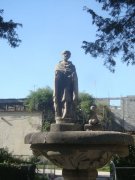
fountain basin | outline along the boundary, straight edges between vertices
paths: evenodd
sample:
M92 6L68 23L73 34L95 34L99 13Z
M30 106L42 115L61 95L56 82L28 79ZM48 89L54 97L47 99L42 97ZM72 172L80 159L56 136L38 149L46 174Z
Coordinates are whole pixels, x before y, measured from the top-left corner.
M25 143L27 144L31 144L31 148L33 152L34 153L38 155L43 155L51 161L56 165L65 169L75 170L76 169L94 169L99 168L105 165L111 158L114 154L118 154L120 156L127 156L128 154L128 145L133 144L133 138L129 135L124 133L109 131L64 131L62 132L44 132L34 133L28 134L25 138Z

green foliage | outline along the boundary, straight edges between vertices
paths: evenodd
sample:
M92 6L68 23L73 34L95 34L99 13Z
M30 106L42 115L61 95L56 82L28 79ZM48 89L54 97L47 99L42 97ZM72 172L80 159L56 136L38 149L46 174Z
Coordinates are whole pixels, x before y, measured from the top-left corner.
M79 104L77 113L79 118L79 122L88 123L88 121L90 118L92 114L92 110L91 112L90 108L92 105L96 105L97 108L96 109L97 116L104 130L110 130L111 128L112 121L114 120L114 116L110 109L107 105L101 104L97 104L96 101L90 94L86 93L79 93Z
M50 128L51 122L48 121L44 121L42 127L42 131L50 131Z
M117 155L113 157L113 161L116 167L125 167L123 166L128 167L134 167L135 165L135 146L131 145L129 147L129 155L126 157L120 157Z
M110 167L108 163L106 165L101 168L98 169L98 171L106 172L110 172Z
M92 110L91 112L90 108L92 105L96 105L97 109L96 110L97 116L104 130L110 130L111 128L112 121L114 120L114 116L110 109L107 105L101 104L97 104L96 101L90 94L86 93L82 92L84 93L79 93L79 103L77 112L78 116L79 122L84 123L88 123L88 121L90 118L92 114Z
M11 179L16 180L20 179L18 180L34 180L35 172L35 165L25 165L19 164L21 165L15 164L11 164L3 163L1 164L0 165L0 179L3 180L9 180Z
M20 179L21 180L33 180L35 175L35 170L36 166L34 164L30 164L30 163L22 159L14 157L11 152L10 154L7 149L1 148L0 151L0 179L3 180L8 180L12 178L12 179L16 180Z
M113 120L114 122L114 114L112 113L110 108L106 105L102 104L98 104L97 107L97 111L98 119L99 119L104 130L111 130L112 126L111 128L112 122Z
M15 47L19 46L19 45L21 41L18 37L18 35L15 30L18 26L22 26L22 24L13 22L12 20L8 21L9 22L4 21L3 17L2 17L4 10L0 10L0 38L5 39L7 40L10 46L15 48Z
M44 130L47 131L48 131L50 127L50 125L54 120L54 116L53 99L53 90L49 87L45 87L47 88L40 88L36 90L38 91L31 91L27 98L26 102L25 103L26 106L28 111L32 112L33 111L41 111L43 116L42 128L43 132Z
M78 114L79 121L82 121L83 119L83 123L87 123L89 119L90 113L90 106L91 106L95 104L95 101L93 97L87 93L81 92L83 93L79 93L79 101L78 110L77 114Z
M43 111L47 109L48 110L52 110L53 108L53 92L51 88L47 87L45 88L40 88L36 91L31 91L27 98L26 103L25 103L27 107L28 110L31 111Z
M126 157L120 157L117 155L114 156L113 159L112 159L115 165L115 167L131 167L135 167L135 146L131 145L129 147L129 155ZM125 168L118 169L116 168L117 179L118 178L120 180L134 180L135 178L135 169L129 168L123 169ZM111 172L113 170L111 166L111 170L110 168Z
M9 154L8 149L4 148L0 148L0 163L14 163L19 164L25 162L24 160L17 158L12 155L12 153L10 153Z
M100 56L104 58L104 65L112 72L116 71L115 70L116 62L116 57L118 54L121 55L121 60L128 65L130 64L133 65L135 64L135 49L134 51L135 38L134 33L135 33L134 29L135 19L135 1L133 0L107 0L96 0L97 2L102 4L102 10L108 12L108 16L107 17L103 17L99 15L91 9L87 7L83 8L91 15L92 19L92 23L97 27L96 39L95 42L91 42L83 41L83 45L82 47L85 51L86 54L89 53L94 57L96 58L96 57Z
M32 111L41 111L43 115L42 130L43 131L49 131L51 123L54 122L55 117L54 113L53 102L53 92L51 88L47 87L45 88L41 88L36 91L31 91L27 98L26 102L25 103L27 110ZM88 121L90 118L92 112L91 112L90 108L91 106L96 104L95 99L89 94L84 92L80 92L79 95L78 104L76 112L77 114L78 122L83 124L88 123ZM97 106L97 113L98 117L102 124L102 125L106 131L107 130L111 127L111 122L112 122L114 117L109 108L109 107L99 104Z
M34 164L39 160L34 156L30 156L29 159L27 159L19 158L15 156L10 152L9 152L7 148L0 148L0 163L16 164Z
M49 180L49 177L46 175L44 175L44 178L42 174L36 174L35 178L33 179L36 180Z
M94 104L94 98L88 93L82 92L80 93L79 94L79 101L89 101L91 105L93 102Z

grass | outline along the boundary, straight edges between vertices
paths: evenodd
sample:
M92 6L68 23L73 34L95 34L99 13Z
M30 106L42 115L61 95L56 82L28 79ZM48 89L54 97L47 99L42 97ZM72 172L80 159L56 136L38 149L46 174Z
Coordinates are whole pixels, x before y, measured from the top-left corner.
M107 164L103 167L98 169L98 171L110 172L110 168L109 164Z

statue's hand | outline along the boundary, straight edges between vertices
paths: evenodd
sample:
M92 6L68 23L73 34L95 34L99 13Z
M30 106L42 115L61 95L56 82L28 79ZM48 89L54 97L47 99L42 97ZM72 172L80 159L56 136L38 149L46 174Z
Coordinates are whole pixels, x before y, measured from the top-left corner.
M76 105L78 101L77 102L77 98L73 95L73 103Z

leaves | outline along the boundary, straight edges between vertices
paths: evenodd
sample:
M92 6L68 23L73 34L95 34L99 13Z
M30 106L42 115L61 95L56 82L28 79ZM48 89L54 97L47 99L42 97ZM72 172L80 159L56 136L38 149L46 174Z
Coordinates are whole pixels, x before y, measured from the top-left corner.
M118 157L120 156L116 155L113 157L113 161L115 165L115 166L120 167L126 166L127 168L127 166L131 167L129 166L134 167L135 165L135 146L131 145L128 147L129 151L129 155L127 157L123 158L124 157Z
M28 111L32 112L33 111L41 111L42 113L42 131L44 131L49 130L50 126L50 125L54 120L54 116L53 99L53 90L49 87L45 87L47 88L40 88L36 90L38 91L31 91L29 95L28 94L27 99L25 103L26 106Z
M26 105L29 111L37 111L52 110L53 108L53 92L51 88L47 87L45 88L40 88L36 91L31 91L27 98Z
M102 0L95 0L98 2L102 4L102 10L108 12L108 17L103 17L97 14L93 10L88 8L89 7L85 7L85 10L91 15L92 19L92 23L96 25L97 29L96 35L97 39L93 42L83 41L83 43L82 47L85 51L86 54L90 54L94 57L100 57L104 58L104 62L102 63L112 72L116 71L115 70L116 62L117 55L121 55L121 61L125 63L133 65L135 64L135 55L134 57L135 51L135 44L134 46L135 40L135 1L131 0L119 0L121 1L113 0L104 1Z
M95 100L92 96L87 93L81 92L83 93L79 93L79 105L77 114L80 122L82 123L83 120L83 123L87 123L87 122L89 119L90 111L90 107L95 104Z
M18 35L15 30L18 26L22 27L22 24L18 23L16 23L11 20L7 22L5 22L2 16L2 15L4 11L2 10L0 10L0 15L1 13L0 18L0 38L5 39L7 40L10 46L16 48L14 47L18 47L21 42L21 41L18 37Z

